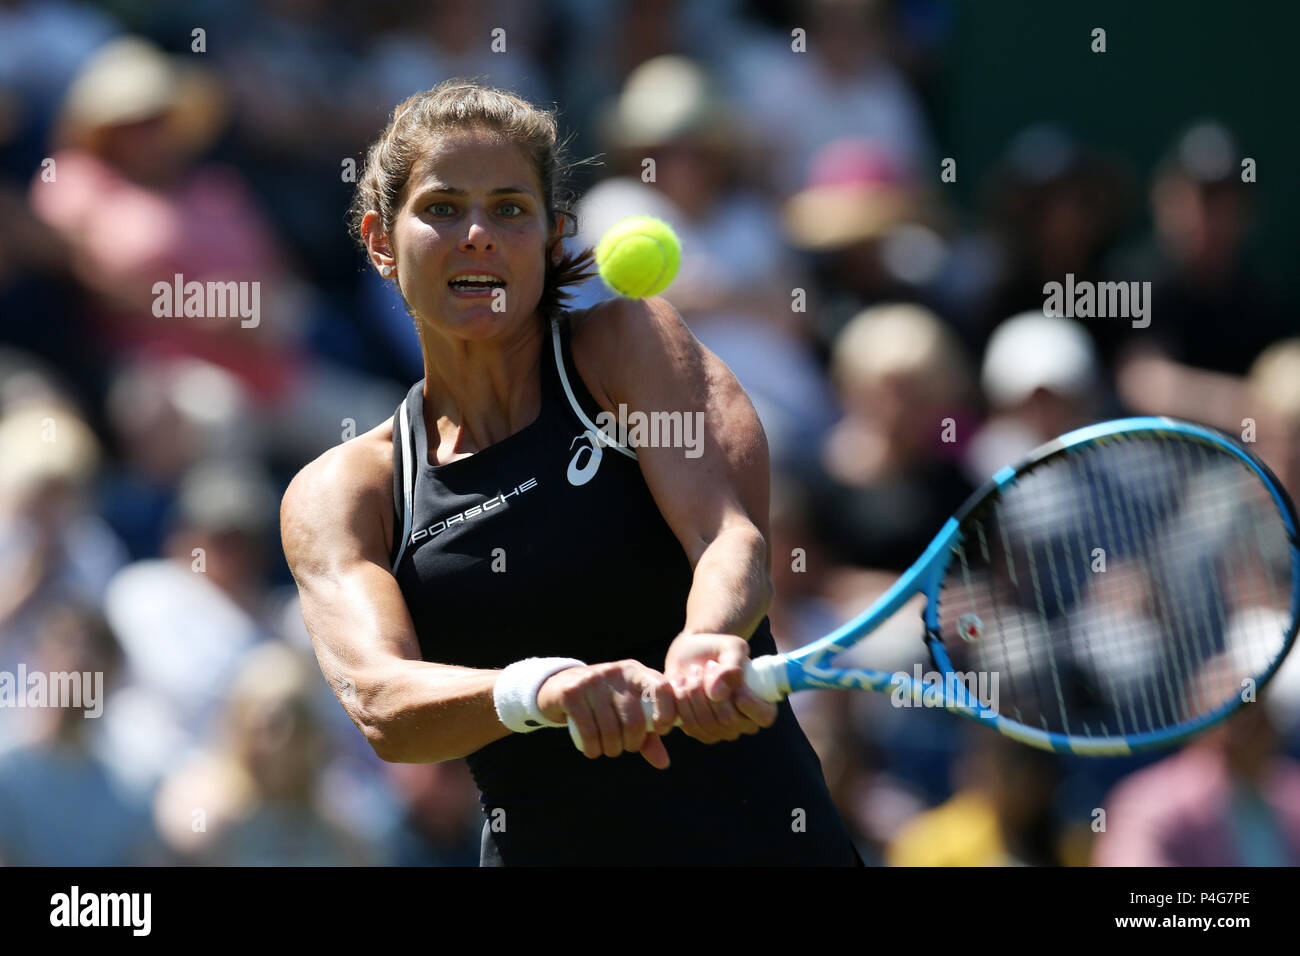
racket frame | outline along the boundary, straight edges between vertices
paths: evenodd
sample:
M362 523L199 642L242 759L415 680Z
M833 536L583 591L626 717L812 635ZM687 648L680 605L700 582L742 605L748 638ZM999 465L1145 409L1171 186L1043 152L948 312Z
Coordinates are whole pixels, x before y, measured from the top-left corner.
M902 690L906 699L938 699L937 706L978 722L1009 737L1040 749L1086 756L1117 756L1174 745L1223 721L1243 704L1242 695L1234 695L1227 703L1200 717L1159 730L1134 734L1093 737L1063 734L1021 724L985 706L958 681L946 679L956 673L944 646L938 614L942 584L955 550L962 543L961 525L971 513L1002 494L1020 478L1055 456L1103 441L1172 432L1228 450L1255 472L1273 498L1284 523L1291 552L1290 626L1280 652L1256 679L1257 693L1270 680L1295 643L1300 617L1300 540L1295 507L1269 468L1223 433L1201 425L1160 416L1145 416L1112 420L1079 428L1041 445L1016 464L1002 468L967 498L910 568L867 609L826 636L793 652L756 658L745 679L748 685L767 700L778 700L795 691L813 689L860 689L891 693ZM936 684L916 681L907 673L830 666L830 660L870 634L917 594L925 594L924 641L942 680Z

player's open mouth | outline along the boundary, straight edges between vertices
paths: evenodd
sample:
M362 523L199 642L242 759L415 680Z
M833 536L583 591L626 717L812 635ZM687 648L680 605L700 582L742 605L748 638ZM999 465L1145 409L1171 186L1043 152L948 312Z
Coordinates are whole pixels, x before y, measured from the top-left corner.
M496 288L504 288L507 284L499 277L491 274L481 273L466 273L455 276L447 282L449 287L456 295L467 297L490 296Z

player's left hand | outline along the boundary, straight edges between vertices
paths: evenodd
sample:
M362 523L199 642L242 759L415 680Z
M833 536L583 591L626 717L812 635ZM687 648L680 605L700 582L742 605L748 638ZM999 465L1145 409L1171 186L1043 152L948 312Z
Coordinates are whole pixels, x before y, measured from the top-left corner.
M754 734L776 722L777 706L754 695L744 684L744 667L749 658L749 643L737 635L704 633L683 633L674 640L667 654L664 671L673 688L682 730L695 739L711 744L723 740L734 741L744 734Z

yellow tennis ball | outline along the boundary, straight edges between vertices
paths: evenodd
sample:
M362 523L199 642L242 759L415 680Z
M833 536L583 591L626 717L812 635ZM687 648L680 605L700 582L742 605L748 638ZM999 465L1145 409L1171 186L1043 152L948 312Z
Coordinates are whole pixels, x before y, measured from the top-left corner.
M680 240L667 222L651 217L639 216L622 220L607 232L596 247L595 258L601 276L611 289L624 297L643 298L656 295L666 289L674 279L680 264Z

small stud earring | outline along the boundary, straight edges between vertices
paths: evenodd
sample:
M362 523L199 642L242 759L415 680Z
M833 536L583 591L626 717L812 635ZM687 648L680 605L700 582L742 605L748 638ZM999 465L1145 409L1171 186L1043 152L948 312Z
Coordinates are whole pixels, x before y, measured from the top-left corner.
M387 278L392 276L393 272L393 267L390 265L383 266L381 271L383 276Z

